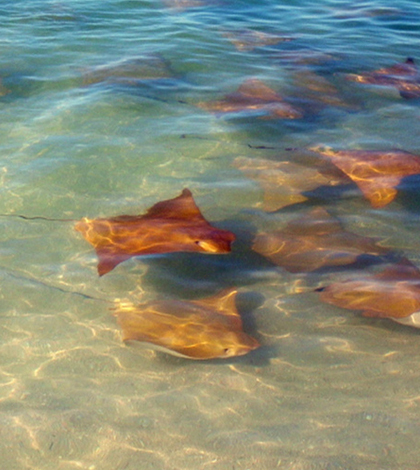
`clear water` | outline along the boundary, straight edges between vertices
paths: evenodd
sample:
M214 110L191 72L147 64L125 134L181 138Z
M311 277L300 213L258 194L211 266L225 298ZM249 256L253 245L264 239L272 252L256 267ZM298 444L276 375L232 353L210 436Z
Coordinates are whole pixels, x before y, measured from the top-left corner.
M387 321L371 321L354 313L321 303L313 290L331 279L320 275L293 275L262 260L249 249L253 234L268 227L282 226L306 207L292 207L270 216L257 209L263 193L257 184L232 166L235 156L289 160L296 154L284 149L320 144L343 148L400 148L420 155L420 108L418 102L402 100L394 89L365 87L342 80L342 73L388 66L412 56L419 61L420 5L416 0L288 0L219 0L182 8L161 1L111 0L3 0L0 5L0 73L3 88L11 91L0 98L1 321L0 326L0 452L3 468L10 470L134 469L195 470L350 469L416 469L419 461L420 404L419 331ZM248 328L261 342L263 347L246 356L224 361L194 362L157 352L145 345L125 346L109 304L116 299L175 296L182 298L205 297L233 284L240 290L239 309ZM129 260L101 279L96 276L96 254L74 229L72 222L12 217L16 215L61 219L141 213L157 201L177 196L184 187L190 188L208 221L238 234L231 256L178 255ZM283 52L303 53L334 57L309 67L330 79L352 107L324 107L306 120L261 120L254 116L217 117L193 105L232 92L247 77L259 78L284 95L298 94L294 77L297 65L279 58ZM402 196L383 210L373 210L356 190L322 202L353 232L381 238L386 245L405 254L413 263L420 265L419 204L415 197ZM110 80L84 86L82 76L98 67L138 57L162 57L171 67L170 77L128 85ZM293 37L293 41L239 52L222 32L246 28Z

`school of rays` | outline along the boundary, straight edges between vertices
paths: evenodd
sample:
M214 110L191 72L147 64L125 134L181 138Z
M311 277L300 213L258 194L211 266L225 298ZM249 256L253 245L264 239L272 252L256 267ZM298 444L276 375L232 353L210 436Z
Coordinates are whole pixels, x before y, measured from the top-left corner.
M287 149L279 157L260 158L237 155L230 164L232 168L259 188L260 198L253 208L275 219L277 227L253 232L249 251L284 271L303 276L341 272L339 277L317 289L319 300L341 308L360 312L364 317L387 318L420 328L420 271L408 258L386 246L386 241L357 233L347 228L334 209L323 207L322 195L334 190L336 200L349 189L373 210L384 210L400 196L408 179L420 176L420 156L401 149L350 148L330 147L318 141L299 149ZM271 61L288 64L295 89L288 93L258 78L245 76L228 90L218 90L206 99L178 102L221 119L296 121L315 118L324 108L339 108L344 112L358 112L361 103L341 94L335 83L337 76L315 72L311 66L336 62L338 58L324 52L308 49L281 52L281 44L295 40L277 31L261 31L254 29L219 30L220 36L241 55L266 49ZM117 301L113 310L124 340L146 342L171 353L193 359L227 358L246 354L260 347L259 341L247 332L236 304L238 287L230 285L210 296L199 299L157 298L149 301L127 302ZM180 195L156 203L141 215L112 215L100 218L81 218L74 227L95 250L97 257L97 272L99 276L107 275L129 259L183 252L203 255L228 256L238 236L231 231L219 228L206 220L189 189L179 187ZM174 71L172 65L159 54L146 54L100 65L81 71L78 84L83 87L118 86L133 90L147 83L151 86L164 80L183 80ZM412 57L404 61L375 70L341 74L344 83L396 89L404 100L420 99L420 71ZM201 7L205 2L195 0L165 1L169 8L181 9ZM15 93L0 80L0 97ZM282 211L285 207L296 215L287 221L282 220ZM294 152L300 152L305 158L294 158Z
M353 311L359 311L366 317L387 318L420 328L420 270L405 257L396 254L379 239L369 237L347 230L340 219L320 204L287 222L274 230L258 231L254 236L250 249L281 269L296 274L314 273L356 267L349 278L337 280L317 289L320 301ZM310 202L314 194L327 188L343 188L354 186L374 209L383 209L395 200L406 178L420 174L420 157L403 150L343 149L314 144L302 150L311 156L310 163L239 156L231 163L234 168L259 185L262 195L258 210L274 214L284 208ZM208 297L192 300L166 298L135 302L117 301L113 310L125 341L138 341L148 343L173 354L192 359L227 358L247 354L260 346L259 341L244 331L241 316L236 304L238 288L230 286ZM118 215L107 218L82 218L74 227L94 248L98 257L97 272L101 277L131 258L150 255L186 252L228 256L237 236L230 231L217 228L206 220L196 203L190 190L186 188L174 198L158 202L141 215ZM299 120L325 106L340 107L354 111L358 108L341 97L337 88L326 78L310 70L308 64L333 60L330 56L303 51L292 56L276 52L280 60L290 61L296 65L294 76L296 87L304 98L297 104L257 78L245 78L236 89L214 99L191 104L218 117L238 114L257 119ZM164 79L173 75L170 65L160 56L151 55L101 66L83 72L83 86L105 83L133 86L142 81ZM406 99L420 98L420 74L412 58L405 62L378 70L346 75L346 79L357 83L393 87ZM233 30L220 33L240 52L247 53L255 49L272 46L294 39L277 33L267 33L254 30ZM190 8L199 4L192 2L173 2L173 8ZM367 274L356 266L380 265L374 273Z

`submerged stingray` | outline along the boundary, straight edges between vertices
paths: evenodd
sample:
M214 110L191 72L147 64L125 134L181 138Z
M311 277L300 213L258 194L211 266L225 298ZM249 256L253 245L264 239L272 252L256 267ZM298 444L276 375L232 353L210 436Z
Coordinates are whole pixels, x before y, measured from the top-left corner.
M271 232L258 234L254 241L253 250L267 258L274 263L293 273L300 272L310 272L323 267L332 266L342 266L354 263L362 255L368 254L376 256L386 254L389 250L376 244L375 239L358 235L344 230L340 222L329 214L325 209L319 207L314 209L306 215L289 222L285 229Z
M0 79L0 97L4 96L10 93L10 90L5 87L2 82L1 77Z
M267 119L298 119L302 117L300 110L285 102L281 96L258 79L247 79L236 91L227 95L221 100L206 102L201 102L196 105L216 114L232 113L247 112L263 114L262 118Z
M336 166L353 180L374 208L382 208L394 200L397 194L397 187L401 182L403 178L412 175L420 174L420 157L411 153L399 150L387 151L357 150L335 150L325 147L313 147L309 149L325 156L329 157Z
M286 206L302 202L309 199L302 193L313 190L321 186L335 186L343 183L343 178L341 178L321 170L311 168L288 161L279 162L265 159L257 159L245 157L238 157L234 160L233 165L240 170L248 177L258 182L264 190L264 195L263 210L268 211L276 211Z
M373 18L387 16L398 16L402 14L402 10L392 7L370 7L366 5L359 7L356 3L350 7L344 8L335 8L334 15L333 13L334 18L347 19L353 19L362 17Z
M337 61L339 60L338 56L333 55L319 50L307 48L299 48L301 49L275 51L275 53L271 55L272 58L286 64L297 66L319 65Z
M387 268L380 273L363 277L359 279L336 282L320 290L320 300L336 306L353 310L362 310L363 315L369 317L389 318L404 324L420 327L420 270L404 257L400 262Z
M258 341L242 331L242 321L237 311L235 299L237 294L236 289L228 289L214 296L194 301L172 300L157 300L138 305L123 303L118 306L115 314L123 332L123 341L135 340L154 344L173 354L192 359L203 359L224 358L243 355L259 347Z
M298 89L298 96L302 99L307 99L325 106L329 106L349 108L353 108L354 107L347 103L339 96L339 90L325 77L307 68L301 68L293 74L294 81Z
M178 10L182 10L190 8L200 7L205 6L209 3L214 3L213 1L195 0L163 0L166 7Z
M90 219L84 218L75 225L76 230L82 233L86 240L93 245L99 258L98 271L100 276L109 272L122 262L134 256L182 251L206 253L228 253L231 249L231 243L235 240L235 236L232 232L215 228L206 221L195 203L191 192L185 188L178 197L160 202L151 207L144 215L133 216L125 215L109 218Z
M162 79L173 77L173 73L167 61L161 56L157 54L151 54L134 58L121 60L102 66L97 67L84 73L83 76L83 84L88 85L105 82L122 84L127 85L135 85L142 81Z
M274 45L283 42L291 41L293 38L284 36L277 34L263 32L250 29L243 29L241 30L224 32L223 36L227 38L232 43L233 43L237 50L242 51L251 51L256 48L270 45Z
M420 71L412 58L408 58L405 62L390 67L384 68L374 71L357 74L348 74L346 79L360 83L377 85L382 86L388 86L397 88L403 98L409 99L418 98L420 97Z

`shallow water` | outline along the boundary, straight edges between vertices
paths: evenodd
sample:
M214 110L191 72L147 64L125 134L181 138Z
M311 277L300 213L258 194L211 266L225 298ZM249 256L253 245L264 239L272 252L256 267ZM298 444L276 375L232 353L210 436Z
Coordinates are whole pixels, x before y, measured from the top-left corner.
M420 6L415 0L385 1L250 0L197 2L106 0L31 1L15 0L1 2L0 130L1 232L0 452L4 469L163 469L167 470L328 469L416 469L420 458L417 441L420 429L420 374L418 370L418 331L386 320L370 320L352 312L321 303L314 289L331 280L331 273L292 274L267 262L250 249L252 239L258 231L281 227L313 205L322 203L354 233L380 238L381 244L402 253L420 267L420 202L418 190L400 191L395 201L382 210L373 210L356 187L267 214L260 209L263 193L259 185L231 165L237 156L285 161L305 161L303 148L323 144L338 148L402 149L419 155L419 102L403 100L395 89L360 85L344 80L344 74L390 66L418 53ZM258 338L263 347L245 356L229 360L194 362L155 351L145 344L124 345L111 308L115 299L201 298L232 286L239 288L238 307L248 332ZM179 254L131 259L99 279L94 251L74 229L73 219L142 213L155 202L177 196L187 186L205 217L215 225L238 235L230 256ZM302 120L266 120L254 113L219 117L195 105L234 92L246 78L259 78L298 107L308 104L295 76L308 69L331 81L344 105L311 104ZM293 39L251 50L238 50L224 33L248 28ZM141 58L140 78L126 81L117 77L121 62ZM345 269L333 272L334 279L349 275ZM95 83L85 83L95 73Z

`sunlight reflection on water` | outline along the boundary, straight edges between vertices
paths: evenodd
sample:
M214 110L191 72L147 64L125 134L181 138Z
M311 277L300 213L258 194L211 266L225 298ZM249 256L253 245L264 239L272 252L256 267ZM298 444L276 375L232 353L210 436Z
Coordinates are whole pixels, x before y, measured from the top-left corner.
M1 282L0 450L7 469L209 469L376 469L415 468L418 462L419 388L417 330L384 320L362 318L358 313L321 303L315 289L359 271L288 273L251 250L253 238L260 231L279 229L315 205L325 205L349 231L381 240L381 244L420 265L419 207L416 181L398 189L397 199L382 210L374 210L355 185L336 191L308 194L308 201L267 214L261 208L265 189L234 165L235 159L291 161L310 167L315 161L304 149L319 145L342 149L398 149L420 155L417 133L420 113L417 101L402 99L395 88L363 85L345 80L346 74L381 69L417 57L420 9L416 1L404 0L393 6L383 1L244 1L132 1L128 0L86 1L15 1L2 2L0 97ZM111 309L116 298L139 303L142 298L177 297L190 300L210 296L227 287L239 288L237 306L248 332L256 336L263 346L246 356L222 361L194 362L156 352L144 344L125 346ZM154 203L177 196L183 188L189 188L207 221L238 236L231 254L220 256L177 254L130 259L102 278L97 278L95 253L74 229L74 220L144 213ZM260 110L261 98L234 95L246 79L257 79L305 115L299 119L272 119L271 108ZM218 102L233 94L235 100L247 100L248 112L217 115L197 106L201 102ZM116 63L133 64L143 64L123 73ZM29 220L15 215L46 218Z

